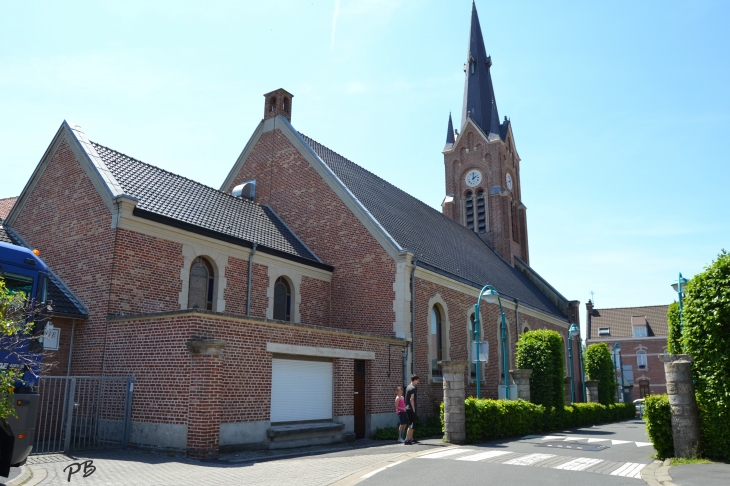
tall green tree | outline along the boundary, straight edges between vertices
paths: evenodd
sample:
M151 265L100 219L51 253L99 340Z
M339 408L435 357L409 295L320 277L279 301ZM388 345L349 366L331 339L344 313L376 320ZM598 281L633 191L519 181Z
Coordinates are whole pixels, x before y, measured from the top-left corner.
M704 454L710 458L728 461L730 457L730 255L723 249L718 257L701 273L692 278L687 287L683 309L683 346L686 353L694 356L693 375L701 422Z
M547 407L556 407L562 411L565 404L564 400L564 381L565 371L564 366L563 339L558 332L550 330L536 330L521 334L517 344L516 365L518 369L533 369L530 381L530 392L531 402L543 405Z
M599 380L598 387L598 396L600 404L607 405L616 402L617 388L615 367L611 352L606 343L595 343L588 346L585 352L584 363L585 369L588 379L593 380Z

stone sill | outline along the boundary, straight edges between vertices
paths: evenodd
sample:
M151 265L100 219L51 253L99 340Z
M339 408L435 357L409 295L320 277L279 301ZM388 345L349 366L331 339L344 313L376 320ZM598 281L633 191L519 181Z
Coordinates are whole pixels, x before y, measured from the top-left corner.
M317 423L312 423L288 425L279 425L270 427L266 432L268 437L271 438L283 437L307 434L333 434L340 433L345 430L345 425L341 423L329 422L321 422Z

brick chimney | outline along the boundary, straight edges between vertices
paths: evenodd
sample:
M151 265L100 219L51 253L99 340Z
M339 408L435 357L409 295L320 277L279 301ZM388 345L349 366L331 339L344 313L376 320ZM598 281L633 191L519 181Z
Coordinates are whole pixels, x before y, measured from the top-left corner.
M281 88L264 95L265 99L265 107L264 120L276 117L278 115L283 115L291 124L291 108L293 95L282 88Z
M586 339L590 339L591 333L591 317L594 309L592 300L589 300L586 304Z

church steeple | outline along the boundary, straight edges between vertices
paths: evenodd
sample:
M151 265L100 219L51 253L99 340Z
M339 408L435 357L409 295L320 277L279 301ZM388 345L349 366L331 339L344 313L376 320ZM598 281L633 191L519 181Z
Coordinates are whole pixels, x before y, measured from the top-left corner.
M455 141L455 137L451 114L450 112L448 123L446 141L446 145L444 150L449 150L452 148Z
M466 73L462 119L462 128L468 116L488 135L500 136L500 128L499 117L490 72L491 58L487 56L476 7L473 2L472 7L471 23L467 61L464 67Z

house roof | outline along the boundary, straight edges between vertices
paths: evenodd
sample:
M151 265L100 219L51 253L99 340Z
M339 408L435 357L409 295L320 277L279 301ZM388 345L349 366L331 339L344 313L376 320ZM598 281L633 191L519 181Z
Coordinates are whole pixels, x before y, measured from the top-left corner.
M464 281L473 286L481 286L488 283L494 285L503 296L514 298L531 307L564 320L565 316L524 274L505 261L472 231L391 184L314 140L300 133L302 138L393 239L401 247L413 252L418 260L418 265Z
M202 231L214 238L238 240L257 244L260 251L272 253L331 270L331 266L324 265L318 258L286 225L269 207L260 205L248 200L234 197L229 194L140 161L97 143L90 142L125 194L139 199L133 214L173 225L179 225L192 231Z
M648 336L668 336L668 305L618 308L598 309L593 309L590 315L590 335L587 339L604 340L612 338L622 338L633 337L633 325L647 325ZM609 335L599 335L600 328L609 328Z
M88 317L88 312L79 299L74 295L63 281L56 275L50 271L47 290L47 296L52 308L52 315L56 315L70 317L75 317L84 319ZM19 246L24 246L19 238L10 230L0 226L0 242L3 242Z
M18 197L10 197L8 198L4 198L0 199L0 219L6 218L16 201Z

